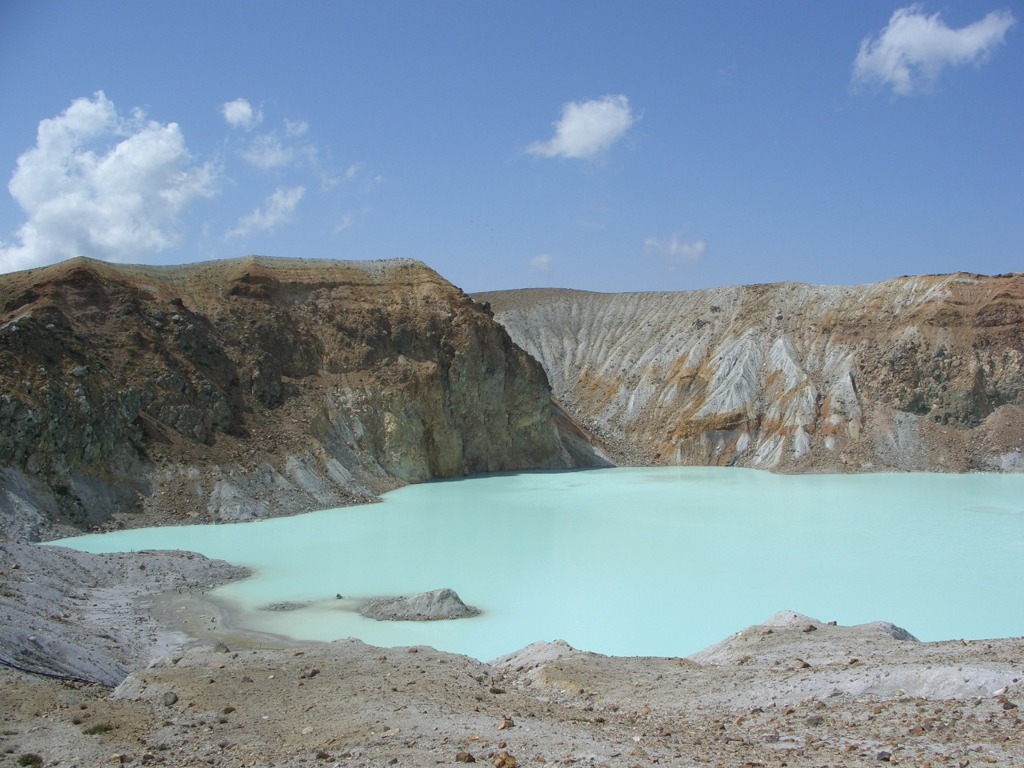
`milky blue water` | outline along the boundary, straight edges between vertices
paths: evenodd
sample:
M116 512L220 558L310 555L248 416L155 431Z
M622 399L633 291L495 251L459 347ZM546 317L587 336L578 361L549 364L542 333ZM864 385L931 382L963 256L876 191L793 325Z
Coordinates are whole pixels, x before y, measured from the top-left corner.
M618 469L501 475L409 486L386 495L382 503L251 523L132 530L65 540L63 544L91 552L184 548L253 568L255 577L219 588L213 594L231 607L232 619L239 626L306 639L327 640L353 636L381 646L425 644L487 660L540 640L564 639L575 647L613 655L686 656L784 608L845 624L888 619L924 640L1024 636L1024 475L873 474L788 476L743 469L707 468ZM449 586L484 613L477 618L440 622L376 622L354 613L351 598L414 593ZM284 602L310 603L299 610L271 611L266 606Z

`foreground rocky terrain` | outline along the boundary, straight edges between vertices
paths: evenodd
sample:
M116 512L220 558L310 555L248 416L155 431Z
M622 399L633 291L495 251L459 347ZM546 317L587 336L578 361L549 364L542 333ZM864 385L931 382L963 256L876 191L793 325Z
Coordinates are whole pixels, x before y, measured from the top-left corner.
M559 642L538 643L489 663L424 648L374 648L353 640L291 646L281 639L234 630L198 585L232 576L231 567L193 555L152 553L99 557L7 541L0 549L0 611L5 617L3 652L24 652L0 665L0 766L28 765L417 766L473 761L502 768L527 765L650 766L874 766L889 763L926 767L1024 765L1024 639L920 644L902 629L883 623L841 628L785 611L690 658L611 658L579 651ZM73 561L73 590L53 583L53 557ZM11 630L26 620L45 643ZM14 665L66 676L61 680L13 669ZM114 660L114 666L84 663L85 658Z
M789 471L995 471L1024 469L1024 275L985 276L957 274L907 277L867 286L757 285L671 293L599 294L562 290L523 290L480 294L515 341L544 365L559 403L598 437L620 463L737 465Z
M177 267L134 267L77 259L49 267L0 276L0 533L35 540L110 522L128 525L251 519L374 500L377 493L405 483L482 472L604 464L579 429L552 404L545 374L474 301L418 261L341 262L250 258Z

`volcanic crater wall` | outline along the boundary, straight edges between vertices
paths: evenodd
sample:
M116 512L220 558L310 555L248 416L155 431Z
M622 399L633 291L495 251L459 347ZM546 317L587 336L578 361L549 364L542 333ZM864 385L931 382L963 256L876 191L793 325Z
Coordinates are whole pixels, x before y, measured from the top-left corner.
M403 483L482 472L604 464L574 425L553 406L544 372L477 303L420 263L408 259L375 263L250 258L178 267L128 267L80 259L45 268L0 276L0 532L28 540L96 526L119 514L120 524L249 519L363 501Z
M598 294L563 290L525 290L480 294L515 341L540 361L550 377L555 397L572 416L603 440L612 456L624 463L735 465L798 471L926 470L949 471L1024 469L1024 275L989 276L957 275L905 277L875 285L834 287L793 284L757 285L675 293Z

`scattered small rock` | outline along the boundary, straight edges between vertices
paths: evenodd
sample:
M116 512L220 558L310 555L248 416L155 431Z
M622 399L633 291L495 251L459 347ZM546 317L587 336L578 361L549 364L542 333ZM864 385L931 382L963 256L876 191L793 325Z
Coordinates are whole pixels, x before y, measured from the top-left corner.
M173 706L178 700L177 694L172 691L168 691L163 694L162 701L165 706Z
M476 761L475 757L472 754L465 751L461 751L456 754L455 758L456 762L467 763L475 763Z

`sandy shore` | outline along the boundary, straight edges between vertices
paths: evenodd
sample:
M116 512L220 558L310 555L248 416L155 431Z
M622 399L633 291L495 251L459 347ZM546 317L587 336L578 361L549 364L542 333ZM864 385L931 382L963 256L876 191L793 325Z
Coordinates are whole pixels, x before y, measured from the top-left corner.
M611 658L576 650L562 643L538 643L490 664L426 648L379 649L354 640L300 645L231 627L222 609L203 594L215 581L237 575L228 565L181 553L96 556L0 541L0 615L9 618L0 631L0 657L51 666L50 673L83 678L90 667L105 675L121 664L127 676L115 687L45 677L0 666L0 767L38 756L43 765L150 764L236 766L327 766L430 765L473 760L493 765L694 766L852 766L897 763L918 766L1024 766L1024 639L921 644L888 623L841 628L783 612L690 658ZM72 660L46 657L71 649L77 654Z

